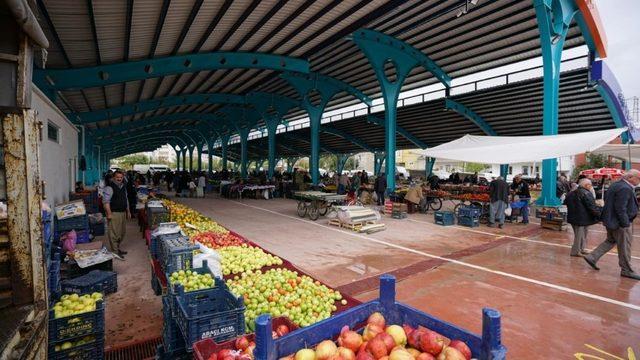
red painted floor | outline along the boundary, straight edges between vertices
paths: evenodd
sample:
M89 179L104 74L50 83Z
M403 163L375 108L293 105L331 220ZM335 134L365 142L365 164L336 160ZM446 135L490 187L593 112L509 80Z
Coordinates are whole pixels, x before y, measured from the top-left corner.
M576 359L579 352L594 355L583 359L628 360L627 351L631 346L640 359L640 282L620 278L616 255L612 253L601 260L599 273L593 270L581 259L568 257L572 234L570 229L560 232L541 229L538 225L507 224L504 229L451 227L443 227L433 224L433 214L412 214L405 220L382 218L388 229L371 235L362 235L328 225L325 218L315 222L296 216L296 202L284 199L235 201L215 198L201 199L177 199L273 252L289 260L315 277L364 301L378 297L378 275L391 272L398 278L397 298L401 301L479 334L481 327L481 308L492 307L502 312L503 341L509 350L509 359ZM150 288L147 250L139 233L133 225L128 228L129 233L125 248L130 252L125 262L116 262L120 291L107 299L107 345L159 336L162 325L160 298L154 297ZM595 225L589 236L589 247L596 247L604 238L604 228ZM640 245L633 249L633 266L640 271ZM591 345L618 357L607 356L584 345Z

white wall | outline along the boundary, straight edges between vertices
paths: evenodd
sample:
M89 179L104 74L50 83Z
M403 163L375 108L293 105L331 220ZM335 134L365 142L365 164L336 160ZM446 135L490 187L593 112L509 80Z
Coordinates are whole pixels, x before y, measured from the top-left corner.
M78 166L78 131L57 107L40 91L32 85L33 92L32 101L32 108L37 111L37 119L43 123L42 134L42 140L40 148L40 165L41 179L46 182L46 202L52 206L67 201L69 192L73 190ZM49 139L47 135L47 123L52 123L59 128L59 142L57 143Z

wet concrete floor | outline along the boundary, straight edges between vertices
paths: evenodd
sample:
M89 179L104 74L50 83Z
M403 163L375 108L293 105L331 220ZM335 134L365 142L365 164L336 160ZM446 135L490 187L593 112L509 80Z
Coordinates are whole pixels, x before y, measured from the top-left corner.
M292 200L230 200L215 197L203 199L177 199L289 261L320 280L363 301L378 297L378 275L391 272L398 278L397 299L412 306L477 333L481 333L481 311L484 306L498 309L502 314L502 340L509 350L509 359L575 359L578 353L593 355L584 359L628 359L627 352L630 346L640 358L640 282L620 277L616 253L602 257L599 272L592 270L582 259L568 257L573 236L571 230L559 231L546 230L535 224L506 224L504 229L487 228L441 227L433 223L433 214L410 214L408 219L400 220L383 217L387 230L369 235L363 235L328 225L328 220L322 218L315 222L296 216L296 202ZM119 292L107 298L107 345L159 336L162 328L161 300L151 291L148 251L137 227L131 222L124 248L129 252L125 262L117 261ZM588 248L596 247L605 237L604 228L598 224L590 230ZM632 264L640 272L640 231L635 236ZM592 346L616 356L608 356L587 346Z

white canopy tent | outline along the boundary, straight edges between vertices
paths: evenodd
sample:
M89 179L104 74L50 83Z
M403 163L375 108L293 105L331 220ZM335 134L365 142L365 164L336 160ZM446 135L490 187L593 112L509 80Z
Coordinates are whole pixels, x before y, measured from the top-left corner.
M597 154L607 155L626 160L630 160L634 163L640 163L640 145L636 144L607 144L592 152L592 153Z
M589 152L593 152L614 139L628 129L618 128L609 130L557 135L525 136L484 136L466 135L453 141L425 150L425 155L434 158L489 164L505 164L538 161Z

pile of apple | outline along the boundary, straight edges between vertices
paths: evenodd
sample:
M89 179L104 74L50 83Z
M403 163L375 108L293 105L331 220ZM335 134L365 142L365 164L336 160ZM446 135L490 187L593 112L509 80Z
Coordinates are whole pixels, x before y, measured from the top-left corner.
M210 273L200 274L194 271L188 270L180 270L174 272L170 275L169 280L170 284L181 284L184 288L185 292L200 290L211 288L215 287L215 281Z
M256 346L252 335L251 339L246 336L239 337L235 340L234 349L224 349L210 355L207 360L253 360L255 356L253 352ZM272 337L276 339L289 333L290 331L289 327L284 324L280 324L276 330L272 331Z
M209 218L186 206L169 200L163 200L163 205L169 209L171 221L176 222L186 234L190 237L202 232L212 232L226 234L230 231ZM187 226L187 223L197 228L197 230Z
M53 307L55 319L79 314L96 310L96 302L103 300L103 293L95 292L90 295L86 294L81 296L77 294L65 294L61 296L60 301L56 302Z
M245 243L242 239L230 233L225 234L208 231L195 234L191 239L194 243L198 242L210 248L214 249L218 249L222 247L233 246L240 246Z
M265 266L282 265L283 261L278 257L267 253L257 247L248 246L246 243L239 246L229 246L217 249L222 261L221 262L223 275L237 274L253 270L259 269Z
M61 344L56 345L55 344L54 349L56 352L70 349L79 346L91 343L95 341L95 337L93 336L84 336L86 337L82 337L80 340L74 341L67 341Z
M272 317L285 316L298 326L304 327L330 317L332 312L336 310L335 302L340 301L346 306L346 301L339 292L333 290L307 276L300 276L297 272L286 269L279 268L267 270L264 274L260 270L247 272L226 281L230 290L238 296L243 296L246 309L245 316L248 328L252 329L255 320L259 315L269 313Z
M457 340L450 340L434 331L421 327L415 329L407 325L394 325L386 326L386 321L382 314L375 312L368 319L362 335L357 332L350 330L346 325L342 330L337 344L330 340L323 341L317 345L315 350L309 349L302 349L295 353L280 360L432 360L470 360L472 355L470 349L464 342Z

